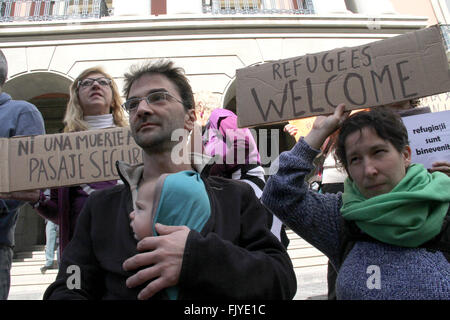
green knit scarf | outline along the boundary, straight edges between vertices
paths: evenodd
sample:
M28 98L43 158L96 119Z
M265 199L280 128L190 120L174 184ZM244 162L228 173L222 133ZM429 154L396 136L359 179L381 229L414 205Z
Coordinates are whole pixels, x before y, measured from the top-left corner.
M353 220L361 230L377 240L393 245L405 247L417 247L431 239L439 233L449 207L450 195L450 178L441 172L435 172L431 174L420 164L414 164L408 167L405 177L390 192L367 199L359 192L354 182L347 178L344 184L343 203L341 213L345 220Z

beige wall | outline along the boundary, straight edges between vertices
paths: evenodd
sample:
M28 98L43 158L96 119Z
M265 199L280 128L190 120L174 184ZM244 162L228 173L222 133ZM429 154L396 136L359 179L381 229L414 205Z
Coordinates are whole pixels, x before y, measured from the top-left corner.
M431 0L413 0L415 1L407 0L391 0L392 3L396 11L400 14L412 15L419 16L428 16L428 25L433 25L438 23L434 9Z
M86 21L76 24L61 22L27 24L14 24L15 28L8 28L4 25L0 25L0 45L9 62L9 75L11 83L24 75L45 72L55 74L67 79L73 79L83 70L94 65L102 65L117 81L121 90L123 82L123 75L131 64L151 58L167 57L172 59L185 69L195 92L206 90L223 95L234 80L236 69L259 63L323 51L345 46L355 46L412 31L425 26L426 21L415 17L391 17L378 19L376 26L371 26L372 21L363 16L343 15L329 17L325 19L312 16L258 17L245 16L223 18L202 16L192 19L171 17L135 19L131 20L114 17L102 19L98 21ZM17 99L30 99L30 87L20 89L13 97ZM41 88L41 94L54 92L55 86L49 84L49 88ZM41 81L43 86L49 81Z

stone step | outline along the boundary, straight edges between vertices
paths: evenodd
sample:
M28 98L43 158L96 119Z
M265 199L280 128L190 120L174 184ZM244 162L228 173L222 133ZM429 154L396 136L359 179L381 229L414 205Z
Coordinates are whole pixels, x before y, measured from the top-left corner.
M13 262L19 262L36 260L42 261L40 260L45 260L45 252L41 251L34 251L32 252L20 252L15 255L13 259Z
M38 274L26 274L16 275L11 277L11 287L16 286L32 286L37 285L48 284L53 283L55 279L57 274L55 273L48 273L42 274L41 275L40 270Z
M42 266L45 264L45 260L29 260L27 261L14 261L12 264L12 266L13 268L31 266Z
M325 256L321 256L319 257L312 257L306 258L304 257L291 259L294 268L299 268L316 266L320 266L327 265L328 263L328 258Z
M48 286L48 284L34 284L36 285L15 286L11 286L9 293L8 300L42 300L43 296L44 293Z
M15 254L25 252L40 251L44 251L45 249L45 245L32 245L25 248L25 249L20 251L20 252L15 253Z
M318 250L314 248L308 247L309 248L304 248L293 250L288 250L288 253L291 259L300 258L320 257L324 256L324 254Z
M297 268L294 269L295 272L298 280L298 278L303 278L303 280L312 281L323 281L323 274L328 272L327 271L327 265L319 265L315 266L305 266Z
M326 268L328 263L328 259L322 252L318 250L305 240L296 234L291 230L287 230L286 233L290 241L287 251L290 257L294 267L296 273L302 273L306 271L318 270L319 274L323 275L325 269L325 275L326 273Z
M308 245L312 245L305 240L299 237L292 237L288 236L288 237L290 240L290 242L297 243L303 243Z
M22 265L15 265L11 270L11 276L30 275L38 275L42 274L40 270L40 268L44 266L44 264L42 263L34 263L36 264ZM56 274L58 271L58 269L49 269L45 271L45 274Z
M13 253L14 254L13 259L13 263L23 262L38 261L42 263L45 263L46 258L44 249L39 250L27 251ZM54 257L58 256L57 255L57 251L54 252Z
M41 283L43 284L23 285L19 285L11 286L9 295L8 299L9 301L12 295L17 295L23 293L38 293L42 296L46 289L48 288L49 284L47 283Z
M327 265L321 265L319 266L307 266L299 268L295 268L294 270L296 274L297 282L297 291L294 300L326 300L328 291L327 284Z
M308 248L312 247L312 245L303 240L297 239L295 240L291 240L288 246L288 250L290 250L302 248Z
M15 253L11 271L11 284L9 300L41 300L46 289L56 278L58 269L49 269L43 275L39 270L45 263L45 246L34 246L29 248L29 251ZM323 280L326 285L326 271L328 258L303 239L290 230L287 233L290 243L288 249L288 253L293 264L298 281L303 286L317 286L316 282L321 285L317 292L323 292ZM303 299L300 291L295 299Z
M31 246L27 251L19 252L15 252L13 259L11 271L11 285L8 300L41 300L46 289L56 278L58 270L56 269L48 269L43 275L39 269L45 265L45 246Z

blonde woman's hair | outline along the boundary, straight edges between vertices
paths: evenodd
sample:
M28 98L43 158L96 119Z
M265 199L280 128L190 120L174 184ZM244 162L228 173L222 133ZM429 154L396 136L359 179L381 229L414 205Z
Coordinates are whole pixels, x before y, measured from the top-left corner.
M78 93L78 84L79 80L86 78L89 74L98 73L111 80L112 100L111 111L113 116L114 124L119 127L124 127L128 126L128 121L126 113L121 106L122 100L117 86L113 78L100 67L97 66L84 70L74 81L70 87L70 98L66 110L65 116L63 121L65 126L64 128L64 132L72 132L88 130L88 125L84 120L83 110L79 102Z

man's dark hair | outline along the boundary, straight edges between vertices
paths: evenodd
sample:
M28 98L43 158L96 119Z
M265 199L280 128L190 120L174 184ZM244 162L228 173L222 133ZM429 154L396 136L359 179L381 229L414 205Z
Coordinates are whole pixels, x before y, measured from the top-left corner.
M0 89L5 84L7 76L8 70L8 66L6 58L1 50L0 51Z
M407 130L402 121L400 116L396 112L384 107L376 107L366 111L358 112L352 115L344 121L340 129L336 147L336 157L347 171L348 165L346 155L345 142L347 137L351 134L357 131L362 132L362 129L366 127L373 128L379 137L386 141L389 141L395 148L399 152L403 151L404 147L408 145L408 135Z
M169 80L173 82L178 89L184 106L186 110L194 108L194 96L190 85L183 68L174 66L174 62L169 60L160 59L160 60L148 62L142 65L135 65L131 66L130 71L124 75L125 79L123 92L126 98L128 98L131 87L134 81L138 80L141 77L146 74L160 74L166 76Z

